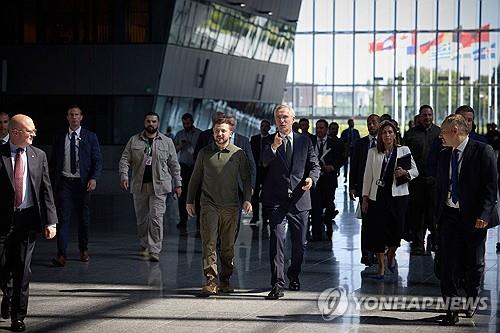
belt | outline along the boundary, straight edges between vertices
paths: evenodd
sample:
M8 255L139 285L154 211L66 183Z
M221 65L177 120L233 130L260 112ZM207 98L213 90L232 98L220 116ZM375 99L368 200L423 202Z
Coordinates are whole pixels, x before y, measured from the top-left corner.
M67 181L79 181L82 179L79 177L70 177L62 176L62 180L63 179Z
M29 206L31 207L21 208L14 208L14 213L21 213L31 210L35 208L34 206Z

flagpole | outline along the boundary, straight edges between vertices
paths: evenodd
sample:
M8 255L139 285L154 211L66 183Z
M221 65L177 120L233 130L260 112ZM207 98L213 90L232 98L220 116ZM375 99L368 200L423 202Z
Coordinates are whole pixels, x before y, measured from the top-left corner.
M452 95L451 78L451 66L449 66L448 71L448 115L452 113ZM450 56L450 60L451 62L451 58ZM451 52L450 53L451 55Z
M435 107L433 103L433 70L431 67L429 70L429 102L431 106ZM431 61L432 63L432 58Z
M494 97L495 102L494 109L494 123L497 124L498 124L498 107L499 103L498 96L498 88L497 86L494 90L494 94L495 98ZM494 82L492 82L494 86L495 83L498 84L497 72L497 68L495 66L493 69L493 74Z
M401 94L402 94L401 99L402 100L401 105L401 121L402 125L400 126L401 130L401 135L404 136L405 129L406 123L406 103L407 93L406 88L407 88L405 84L403 84Z
M492 84L490 72L491 70L491 48L490 48L488 49L487 50L488 61L487 65L488 81L488 123L492 122L491 121L492 103L492 97L491 92L492 94L491 87L491 82Z

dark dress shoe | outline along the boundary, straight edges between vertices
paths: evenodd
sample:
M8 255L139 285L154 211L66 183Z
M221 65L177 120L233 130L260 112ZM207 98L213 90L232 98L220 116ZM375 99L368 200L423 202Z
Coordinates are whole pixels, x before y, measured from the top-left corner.
M362 257L360 262L366 266L369 267L373 266L374 262L371 257L367 256L363 256L365 257Z
M16 320L11 322L11 331L16 332L22 332L26 330L26 327L23 321L19 320Z
M88 262L89 260L89 256L88 251L81 251L80 254L80 261L83 262Z
M456 311L450 311L446 313L446 314L439 323L439 325L444 326L453 326L459 321L458 314Z
M472 308L467 309L465 312L465 317L467 318L471 318L476 314L478 307L478 305L474 306L473 304Z
M59 256L57 257L52 259L52 264L56 267L64 267L65 265L65 257L63 256Z
M274 286L270 292L266 297L267 300L276 300L284 296L283 288L282 288L278 286Z
M292 275L288 274L287 273L287 277L288 277L290 281L289 283L289 287L288 289L292 291L299 291L300 289L300 281L298 277L293 277Z
M10 305L11 303L9 297L8 297L4 295L2 299L0 308L1 316L4 319L9 319L10 317Z

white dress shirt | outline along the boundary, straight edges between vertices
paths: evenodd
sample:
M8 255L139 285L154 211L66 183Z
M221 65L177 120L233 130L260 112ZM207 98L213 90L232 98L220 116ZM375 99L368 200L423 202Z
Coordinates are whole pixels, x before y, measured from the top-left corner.
M286 152L286 146L287 142L285 141L287 140L289 140L291 145L292 152L293 154L293 131L292 131L287 135L280 133L282 137L283 141L283 143L282 143ZM272 144L271 146L271 151L272 149L273 153L276 153L277 150L272 148ZM278 135L278 132L275 134ZM286 138L286 140L284 139Z
M10 137L8 132L7 134L4 138L0 139L0 144L4 144L10 141L9 140Z
M20 155L23 163L23 189L22 200L21 205L16 208L25 209L34 206L31 190L31 186L28 185L30 181L28 175L28 161L26 152L26 148L24 148L24 152ZM12 163L13 177L15 177L15 161L18 147L10 143L11 159Z
M79 143L81 139L80 135L81 127L80 127L74 131L71 129L69 129L65 139L65 148L64 161L62 175L69 178L80 178L79 161ZM76 132L75 144L76 146L76 173L74 174L71 173L70 146L70 142L71 138L73 132Z

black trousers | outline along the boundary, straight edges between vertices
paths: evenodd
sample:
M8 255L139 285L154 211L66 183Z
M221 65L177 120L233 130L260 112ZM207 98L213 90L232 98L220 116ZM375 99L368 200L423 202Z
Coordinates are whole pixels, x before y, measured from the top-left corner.
M423 248L425 235L427 228L433 235L436 229L434 216L436 195L436 180L432 177L418 177L409 183L410 197L406 223L403 227L403 235L405 238L409 237L413 242L411 246Z
M439 258L441 266L440 278L441 284L441 292L444 299L458 297L457 284L457 278L461 276L465 276L465 290L467 297L477 297L480 291L481 280L484 272L484 265L485 245L487 230L483 229L471 230L461 225L460 220L459 210L445 206L439 222Z
M59 223L57 225L57 243L58 251L57 255L67 257L66 253L69 239L69 235L71 220L73 218L77 221L78 229L78 242L80 251L88 251L90 220L90 206L91 192L87 191L86 185L82 184L80 178L70 178L62 177L58 184L57 193L57 207Z
M0 285L3 287L7 286L4 290L4 295L11 299L11 317L12 321L25 319L27 313L29 292L29 283L31 276L31 263L33 251L35 246L36 233L36 226L32 224L38 220L36 216L36 208L32 207L22 211L14 213L13 220L13 227L9 233L1 237L2 257L0 271Z
M326 227L331 229L333 221L335 208L335 192L336 188L332 186L329 178L320 179L315 188L311 190L312 208L311 214L312 218L312 234L316 237L321 237L323 233L323 222L326 226Z
M188 218L188 215L186 210L187 188L187 183L188 185L193 171L193 167L183 163L180 164L181 169L181 173L182 181L185 186L182 192L180 197L178 199L178 207L180 220L179 223L180 226L186 226Z
M374 253L368 250L370 233L373 232L370 227L367 216L364 214L362 214L361 225L360 237L361 239L361 248L362 258L368 258L366 259L370 260ZM358 200L362 201L362 197Z
M259 166L256 173L256 183L254 191L252 195L251 200L253 214L252 221L260 221L260 209L259 205L262 188L264 180L264 173L263 168ZM262 211L262 220L264 224L268 222L268 218L266 215L266 211L264 208Z
M286 224L288 224L288 228L290 232L291 240L291 264L287 272L290 276L298 277L300 273L304 255L306 242L306 236L308 217L309 211L299 211L294 208L286 209L279 207L274 207L270 208L263 208L268 211L268 215L270 219L270 256L271 278L271 285L283 288L285 284L284 273L284 246L286 234Z

